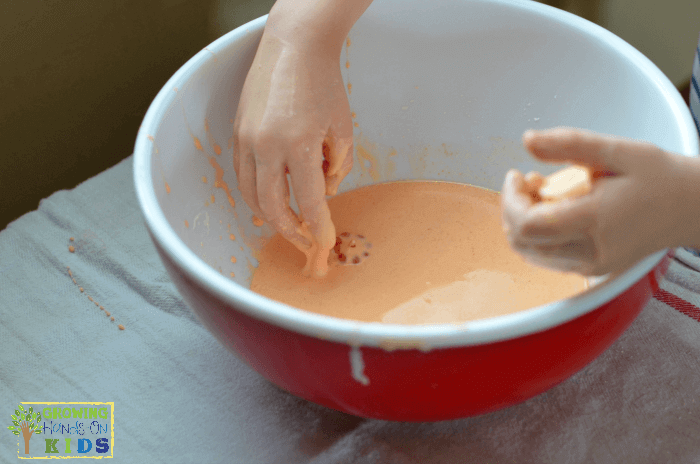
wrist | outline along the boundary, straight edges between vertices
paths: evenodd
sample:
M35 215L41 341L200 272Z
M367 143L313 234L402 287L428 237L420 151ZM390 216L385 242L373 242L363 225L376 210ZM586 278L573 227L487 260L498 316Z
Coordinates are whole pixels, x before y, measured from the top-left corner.
M682 246L700 249L700 158L684 156L679 154L669 153L674 169L677 180L676 191L676 199L674 203L674 222L669 226L677 232L672 235L673 242L666 246L676 247Z
M338 59L345 39L355 23L373 0L278 0L270 11L265 29L265 33L305 51L328 55Z

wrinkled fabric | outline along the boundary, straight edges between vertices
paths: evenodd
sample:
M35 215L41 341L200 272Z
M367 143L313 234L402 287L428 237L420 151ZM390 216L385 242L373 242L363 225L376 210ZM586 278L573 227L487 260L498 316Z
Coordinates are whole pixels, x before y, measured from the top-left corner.
M678 248L659 290L632 325L611 348L576 375L547 392L514 407L481 416L437 423L402 423L360 419L301 400L273 386L222 347L196 320L170 281L147 234L133 189L131 157L70 191L59 191L42 201L38 210L22 216L0 233L0 410L8 414L21 401L113 401L115 414L114 463L121 463L427 463L696 463L700 461L700 257ZM0 462L16 462L18 441L4 426L0 432ZM114 323L86 297L87 293L115 317ZM73 283L65 267L69 266L77 284ZM67 251L72 242L76 252Z

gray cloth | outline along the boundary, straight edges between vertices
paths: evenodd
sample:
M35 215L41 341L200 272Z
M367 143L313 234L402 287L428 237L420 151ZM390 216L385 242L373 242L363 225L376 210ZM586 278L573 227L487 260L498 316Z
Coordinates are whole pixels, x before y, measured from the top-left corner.
M41 202L38 210L25 215L0 232L0 419L0 462L17 462L18 442L6 427L15 404L25 401L114 401L114 462L119 463L488 463L700 463L700 322L694 320L700 301L700 258L680 248L661 284L663 291L650 301L637 320L612 347L581 372L546 393L514 407L482 416L439 423L409 424L360 419L309 403L275 388L228 352L198 323L171 284L147 234L132 185L131 157L70 191L59 191ZM115 317L114 323L89 299L88 294ZM78 283L72 282L67 265ZM67 251L72 242L76 252Z

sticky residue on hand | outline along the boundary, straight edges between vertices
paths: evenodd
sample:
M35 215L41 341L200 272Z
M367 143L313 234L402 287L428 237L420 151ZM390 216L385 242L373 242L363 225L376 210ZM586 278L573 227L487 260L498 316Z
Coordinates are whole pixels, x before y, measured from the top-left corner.
M592 186L590 169L582 166L572 166L549 175L545 178L541 187L539 188L538 193L542 201L547 202L554 202L562 200L566 198L576 198L590 193Z

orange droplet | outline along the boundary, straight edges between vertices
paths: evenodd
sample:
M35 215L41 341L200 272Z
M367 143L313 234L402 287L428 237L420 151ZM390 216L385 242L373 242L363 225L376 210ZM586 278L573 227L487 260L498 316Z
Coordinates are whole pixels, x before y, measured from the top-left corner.
M220 234L219 239L222 240L222 236Z
M171 193L171 189L168 183L166 181L165 183L166 193L169 194Z
M94 301L92 297L88 295L88 299L91 301Z
M236 277L235 276L234 272L230 272L230 276L232 277Z
M94 301L94 304L99 307L99 306L98 302Z
M223 189L227 197L228 201L232 208L235 208L235 201L232 196L231 191L227 183L223 180L224 171L222 167L218 164L215 157L210 157L209 159L210 163L215 170L216 179L214 184L216 188L220 188Z
M212 204L215 203L215 196L212 194L210 199Z
M110 320L113 321L115 320L114 317L111 317Z
M352 88L352 84L350 83L347 84L348 92L350 94L351 94Z
M350 67L350 62L348 61L346 61L345 67L348 68Z
M74 284L77 284L77 282L74 277L72 280Z
M202 147L201 143L197 137L193 137L194 143L197 150L203 151L203 147Z
M189 227L189 223L186 219L184 222L185 222L185 226L188 228Z
M120 324L119 326L118 324L118 328L121 330L125 330L125 327L124 326Z
M354 124L354 127L359 127L359 125L356 121Z
M74 246L72 245L71 244L68 248L69 252L73 253L75 250Z
M351 39L348 37L346 41L346 45L348 48L351 44Z
M356 118L356 116L357 116L355 112L351 112L351 116L352 118Z
M106 311L104 312L106 312L106 316L110 317L108 316L110 316L110 312Z
M202 176L202 182L206 184L207 182L208 184L208 181L206 177L207 176Z
M253 225L257 227L261 227L264 223L264 221L256 216L253 216L252 219Z
M222 151L221 147L217 144L213 144L215 145L213 146L215 154L219 156L221 155Z
M100 309L103 310L104 310L104 307L103 306L99 306Z
M84 291L84 290L81 286L79 289L82 294Z
M235 238L234 234L230 234L229 236L230 240L233 240L231 241L235 240Z
M69 241L70 240L72 243L74 241L74 237L70 237Z
M232 263L236 263L237 261L236 257L235 256L231 256L231 261Z
M72 273L69 269L68 272L68 273L71 278L73 277Z

